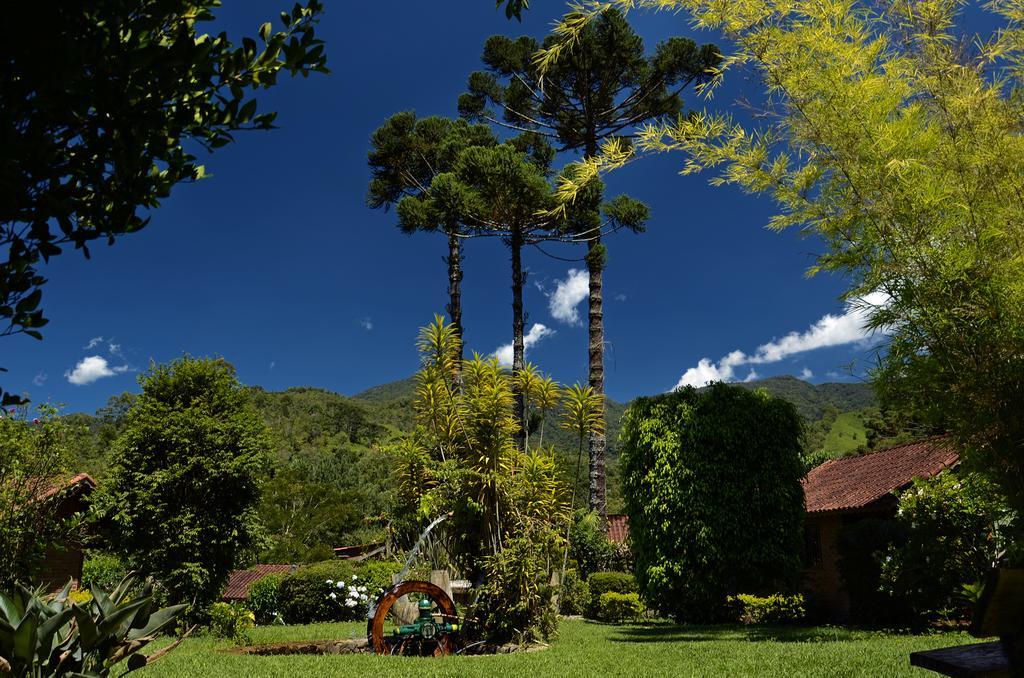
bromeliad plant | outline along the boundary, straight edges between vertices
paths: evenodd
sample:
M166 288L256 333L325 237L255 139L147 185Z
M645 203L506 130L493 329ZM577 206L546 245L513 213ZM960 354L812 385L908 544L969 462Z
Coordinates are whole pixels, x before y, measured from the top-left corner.
M70 601L71 583L51 599L41 589L32 590L18 584L10 594L0 593L0 676L19 678L43 678L53 676L73 676L85 678L106 677L117 663L127 660L127 673L149 665L177 646L180 640L147 657L138 652L175 622L185 605L157 609L152 595L152 583L147 581L135 596L137 576L129 573L111 593L96 589L92 590L92 599L82 605Z

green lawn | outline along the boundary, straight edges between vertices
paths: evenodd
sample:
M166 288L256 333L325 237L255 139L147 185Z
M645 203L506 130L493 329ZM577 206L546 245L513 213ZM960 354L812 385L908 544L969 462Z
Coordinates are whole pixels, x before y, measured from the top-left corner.
M727 627L688 627L663 623L622 626L610 626L569 619L560 625L560 636L547 651L512 655L437 659L385 658L366 655L263 657L231 655L220 651L231 644L207 638L189 639L157 664L140 672L141 678L188 677L260 678L265 676L326 678L348 676L363 678L454 676L758 676L793 678L801 676L867 676L874 677L935 675L908 666L909 652L971 641L965 634L900 635L829 628L782 629ZM297 640L359 637L364 627L358 623L258 628L255 634L257 643Z

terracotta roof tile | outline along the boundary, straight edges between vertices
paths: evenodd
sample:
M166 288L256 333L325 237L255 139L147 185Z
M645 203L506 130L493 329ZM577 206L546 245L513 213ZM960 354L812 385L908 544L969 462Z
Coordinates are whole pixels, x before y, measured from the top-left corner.
M617 544L627 544L629 535L629 524L627 515L617 514L611 514L607 516L607 536L610 541Z
M88 473L80 473L66 480L58 479L48 480L46 485L39 490L37 497L39 501L44 501L52 497L61 492L66 491L70 493L83 492L90 492L98 487L96 482Z
M945 438L934 438L871 453L831 460L811 470L802 481L807 513L818 513L834 511L854 511L864 509L894 492L909 485L914 479L930 477L958 462L958 454Z
M247 598L248 590L252 583L272 574L287 574L293 571L292 566L287 564L258 564L249 569L232 571L229 575L228 581L221 599L227 601L242 600Z

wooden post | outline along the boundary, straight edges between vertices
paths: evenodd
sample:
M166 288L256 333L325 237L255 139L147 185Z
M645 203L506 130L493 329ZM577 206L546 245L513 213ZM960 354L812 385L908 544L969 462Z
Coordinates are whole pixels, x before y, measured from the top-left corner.
M431 583L441 588L450 599L454 600L452 590L449 572L446 570L432 570L429 579Z
M406 595L396 600L392 607L391 612L399 625L410 624L414 621L418 614L415 604L411 603ZM401 583L398 573L391 576L394 585Z

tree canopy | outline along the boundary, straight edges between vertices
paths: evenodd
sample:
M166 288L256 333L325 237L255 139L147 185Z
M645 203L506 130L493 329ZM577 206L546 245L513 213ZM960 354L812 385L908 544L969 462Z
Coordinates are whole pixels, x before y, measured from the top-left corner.
M229 573L243 555L259 546L260 530L254 513L260 496L261 472L270 459L271 447L266 427L235 375L234 369L224 360L182 358L170 364L155 366L139 379L143 390L128 413L126 425L115 444L109 477L102 489L103 513L111 517L115 548L124 554L129 565L159 581L172 601L194 603L199 611L218 598Z
M21 333L37 338L47 321L42 310L42 288L46 281L39 268L69 245L89 256L89 244L101 240L111 244L119 237L143 229L151 215L176 185L204 178L205 170L194 153L197 147L210 151L231 143L236 131L273 128L275 113L260 111L250 92L274 86L281 73L306 75L327 70L323 44L313 32L323 6L316 0L281 13L279 31L268 22L259 27L258 40L248 37L235 45L224 32L214 36L200 33L203 24L212 21L220 0L97 0L86 3L17 3L5 8L6 33L0 49L0 247L6 248L7 257L0 262L0 320L7 323L0 336ZM0 392L5 403L19 400L16 396Z

